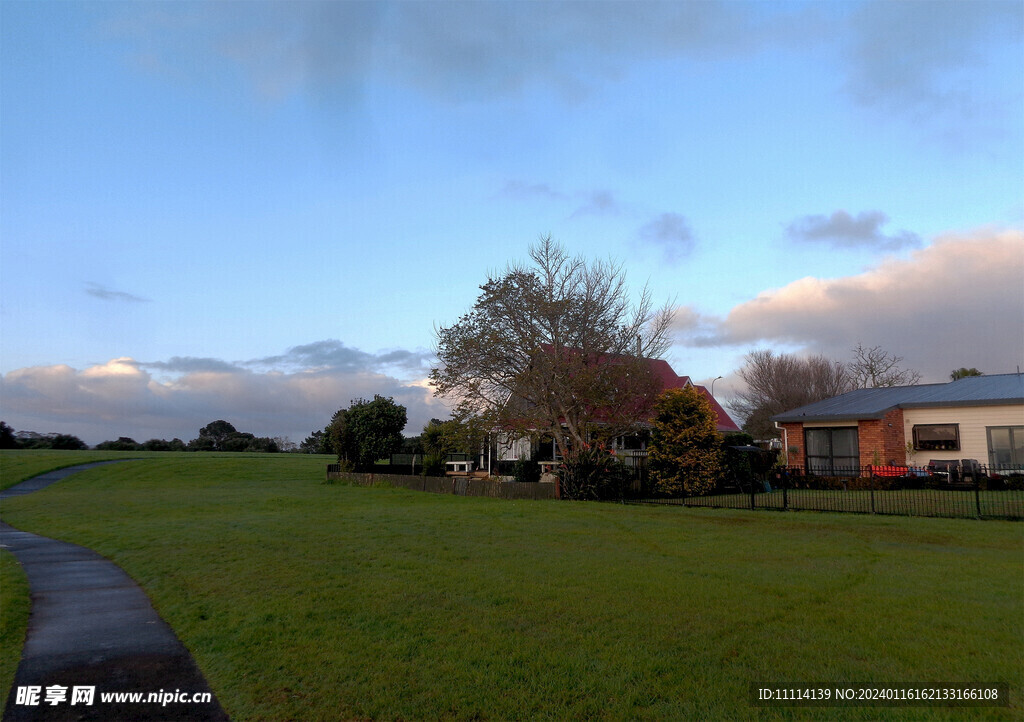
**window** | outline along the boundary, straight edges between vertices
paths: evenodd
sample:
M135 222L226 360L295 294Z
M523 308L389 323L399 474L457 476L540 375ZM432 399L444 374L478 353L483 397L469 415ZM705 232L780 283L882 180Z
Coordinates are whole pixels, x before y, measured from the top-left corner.
M860 463L859 455L858 430L854 427L845 427L841 428L819 428L805 429L805 445L808 470L813 473L832 475L857 475Z
M1004 427L987 427L989 462L992 466L1001 467L1024 467L1024 426L1008 426Z
M928 425L914 425L912 430L914 449L919 450L948 451L960 451L959 424L930 424Z

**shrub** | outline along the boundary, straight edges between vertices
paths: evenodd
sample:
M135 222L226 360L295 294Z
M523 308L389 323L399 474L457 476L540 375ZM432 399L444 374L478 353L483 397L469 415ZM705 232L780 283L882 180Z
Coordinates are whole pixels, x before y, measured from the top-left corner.
M539 482L541 477L541 471L540 466L537 462L527 458L523 458L515 462L512 474L514 481L522 483L532 483Z
M670 389L661 394L656 403L649 455L650 472L658 492L671 496L708 494L714 487L722 474L721 436L717 431L717 415L706 398L693 387L679 389Z
M619 498L631 480L629 470L602 444L586 445L579 449L571 449L556 471L559 478L562 499L593 500Z
M423 468L422 475L429 477L441 477L445 476L446 468L446 457L438 454L429 454L423 458Z

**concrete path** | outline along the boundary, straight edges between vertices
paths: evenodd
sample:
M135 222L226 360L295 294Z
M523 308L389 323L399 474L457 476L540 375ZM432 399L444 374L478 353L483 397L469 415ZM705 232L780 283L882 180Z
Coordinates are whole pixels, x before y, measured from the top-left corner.
M122 569L90 549L20 531L0 521L0 545L13 552L28 577L31 596L31 612L22 656L4 711L3 722L33 720L228 720L191 656L168 625L157 614L145 593ZM37 490L96 463L49 472L0 493L0 500ZM104 701L103 694L123 692L161 695L154 702L132 701ZM196 694L209 694L209 701L193 702ZM58 698L56 704L47 704L47 695ZM91 704L86 703L90 688L94 690ZM32 690L38 693L38 699L30 699Z

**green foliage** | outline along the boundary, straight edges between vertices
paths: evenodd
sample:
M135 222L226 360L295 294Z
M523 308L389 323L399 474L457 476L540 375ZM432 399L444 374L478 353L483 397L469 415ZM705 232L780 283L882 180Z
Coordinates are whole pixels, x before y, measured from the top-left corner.
M52 440L50 448L60 450L83 450L88 449L88 445L83 442L82 440L75 436L67 434L57 434Z
M962 367L951 372L950 378L953 381L968 377L980 376L985 375L976 368L970 368Z
M332 453L329 443L329 436L327 430L319 430L314 432L300 443L299 449L301 453L310 454L323 454Z
M423 460L423 476L432 477L444 477L446 470L446 457L438 454L427 454Z
M522 458L515 462L513 469L513 477L516 482L525 483L532 483L539 482L541 477L541 470L538 462L528 458Z
M398 451L401 447L403 438L401 433L407 422L407 413L405 407L394 402L392 398L375 395L372 401L361 399L355 400L344 415L344 430L351 440L351 457L358 469L370 469L377 459L385 458Z
M717 415L706 398L692 386L684 389L669 389L662 394L656 403L649 454L649 470L657 492L671 496L693 496L706 494L714 488L722 473L721 436L716 429Z
M596 500L620 498L630 479L630 474L622 462L602 444L585 444L577 448L571 448L565 456L556 471L559 478L561 496L565 499L580 500Z
M14 429L3 421L0 421L0 449L13 449L18 448L18 443L14 433Z
M96 445L94 449L101 450L137 451L142 449L142 446L132 439L128 437L119 437L116 441L110 440L102 442Z

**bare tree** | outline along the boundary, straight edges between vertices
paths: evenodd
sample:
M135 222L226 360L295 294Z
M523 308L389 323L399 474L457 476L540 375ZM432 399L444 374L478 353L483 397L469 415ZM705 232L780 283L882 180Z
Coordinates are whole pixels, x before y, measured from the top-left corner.
M819 355L804 357L788 354L776 354L770 350L756 350L746 354L744 366L737 372L747 386L729 405L739 416L745 418L744 430L757 438L769 438L776 435L771 416L808 404L843 393L852 388L846 367L841 363Z
M635 303L631 299L621 265L571 256L548 236L530 248L531 265L510 264L502 274L489 276L473 308L453 325L436 329L438 366L430 374L436 394L456 401L456 418L474 419L488 427L553 436L563 456L572 444L581 446L596 423L608 434L620 433L648 415L657 389L642 358L660 357L670 345L669 329L673 314L668 304L656 310L646 286Z
M898 364L903 361L903 357L891 354L878 346L865 349L860 342L853 351L854 359L846 366L854 388L870 388L915 385L920 381L921 375L918 371L900 368Z

